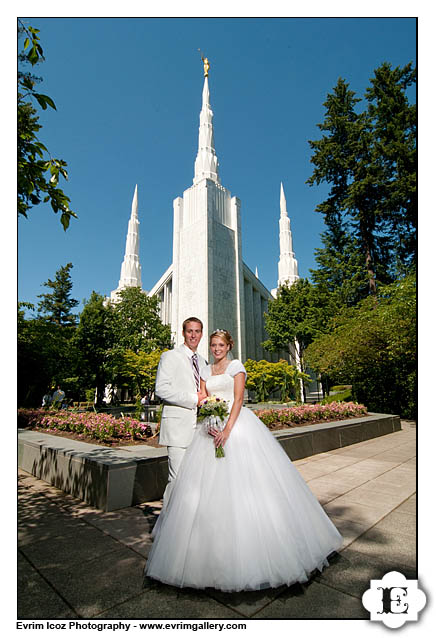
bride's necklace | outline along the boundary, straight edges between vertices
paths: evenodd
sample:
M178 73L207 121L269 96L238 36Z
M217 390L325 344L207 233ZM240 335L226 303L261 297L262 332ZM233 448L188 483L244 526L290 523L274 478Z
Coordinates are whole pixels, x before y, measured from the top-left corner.
M214 375L216 375L223 374L227 368L228 362L226 358L219 368L216 363L212 364L212 370Z

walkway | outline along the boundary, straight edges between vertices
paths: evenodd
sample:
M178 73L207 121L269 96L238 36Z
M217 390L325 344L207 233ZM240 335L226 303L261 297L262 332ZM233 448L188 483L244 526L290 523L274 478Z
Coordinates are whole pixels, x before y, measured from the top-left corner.
M369 618L361 603L362 593L368 588L370 579L378 579L391 570L401 571L407 578L416 578L416 467L416 431L414 422L402 421L402 431L301 460L295 464L345 539L344 545L329 567L306 584L269 590L231 594L214 591L182 590L155 584L142 589L142 573L151 544L150 533L162 502L147 503L117 511L104 513L87 505L23 471L19 471L18 619L244 619Z

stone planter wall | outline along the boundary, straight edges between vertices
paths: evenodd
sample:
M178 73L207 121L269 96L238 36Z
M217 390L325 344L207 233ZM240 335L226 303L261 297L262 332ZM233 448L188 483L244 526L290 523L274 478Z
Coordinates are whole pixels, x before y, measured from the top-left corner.
M18 459L20 468L99 509L110 511L161 498L166 485L168 470L166 448L154 448L146 445L128 446L109 448L30 430L18 430ZM280 430L274 434L290 458L295 460L401 430L400 416L392 415L372 414L366 417Z

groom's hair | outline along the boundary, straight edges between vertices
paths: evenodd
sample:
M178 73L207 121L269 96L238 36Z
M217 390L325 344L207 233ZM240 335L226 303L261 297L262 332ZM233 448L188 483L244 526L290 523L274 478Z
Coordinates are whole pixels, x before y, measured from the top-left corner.
M203 330L203 324L201 320L196 317L190 317L184 320L183 325L182 329L184 333L186 326L189 322L195 322L200 324L201 326L202 332Z

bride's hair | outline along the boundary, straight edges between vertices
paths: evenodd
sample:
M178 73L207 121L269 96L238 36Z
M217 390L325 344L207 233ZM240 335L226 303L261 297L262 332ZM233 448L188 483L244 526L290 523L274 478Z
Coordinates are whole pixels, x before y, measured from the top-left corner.
M230 350L234 347L234 342L230 334L227 330L219 329L218 329L211 333L209 341L209 345L210 345L213 337L219 337L223 339L226 343L226 344L230 346Z

